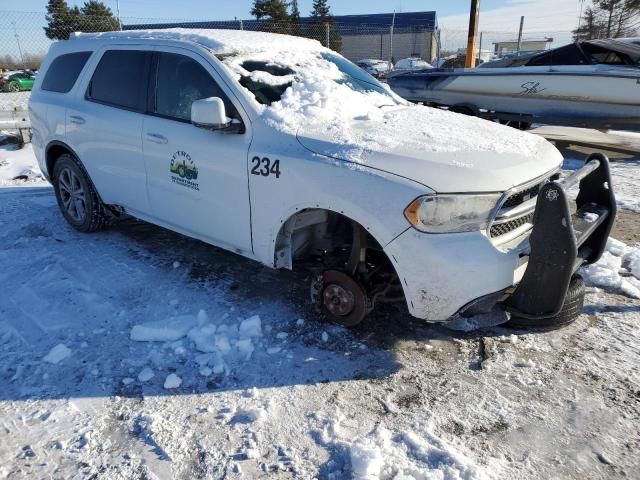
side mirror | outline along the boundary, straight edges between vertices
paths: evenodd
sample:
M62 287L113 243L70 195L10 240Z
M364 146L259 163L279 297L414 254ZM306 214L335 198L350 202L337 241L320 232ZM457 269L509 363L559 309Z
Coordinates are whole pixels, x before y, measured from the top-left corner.
M207 128L213 130L221 130L227 128L230 123L226 116L226 112L224 103L220 97L211 97L194 101L191 107L191 121L196 127Z

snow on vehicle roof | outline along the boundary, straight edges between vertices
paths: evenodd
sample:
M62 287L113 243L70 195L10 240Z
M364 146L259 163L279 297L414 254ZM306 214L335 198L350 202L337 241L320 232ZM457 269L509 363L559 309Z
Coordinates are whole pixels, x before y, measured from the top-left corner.
M327 50L316 40L273 33L223 29L198 29L172 28L170 29L131 30L113 32L91 33L75 33L72 38L83 39L147 39L185 41L196 43L206 47L216 54L238 53L270 50L275 51L283 50L290 51L322 51Z

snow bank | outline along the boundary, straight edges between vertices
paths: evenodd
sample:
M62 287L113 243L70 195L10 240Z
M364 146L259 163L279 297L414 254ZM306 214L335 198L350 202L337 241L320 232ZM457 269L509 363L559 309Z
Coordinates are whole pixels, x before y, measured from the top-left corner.
M24 148L20 149L13 145L0 146L0 186L10 186L21 185L27 183L37 183L41 184L45 182L44 178L37 163L33 150L32 145L28 144Z
M594 264L585 267L581 269L581 273L587 284L603 288L627 295L633 298L640 298L640 247L630 247L623 243L610 237L607 243L606 250L599 261Z
M423 432L420 437L411 431L394 435L388 429L380 428L372 435L356 440L350 447L350 455L353 479L401 478L407 479L478 480L488 478L473 462L465 457L441 439L429 432Z

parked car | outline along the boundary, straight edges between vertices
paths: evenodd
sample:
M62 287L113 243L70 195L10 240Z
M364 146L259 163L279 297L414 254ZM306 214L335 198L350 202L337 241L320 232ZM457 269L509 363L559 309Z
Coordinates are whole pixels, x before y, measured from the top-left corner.
M34 81L35 76L22 72L18 72L20 73L15 73L5 78L0 76L0 88L5 91L10 92L27 91L32 89Z
M420 58L411 57L399 60L395 65L393 70L420 70L432 68L431 64Z
M68 223L81 232L95 232L107 226L112 219L127 214L224 248L273 268L312 268L311 294L328 319L346 326L358 325L378 303L404 301L413 316L430 321L443 321L487 311L496 305L512 313L512 322L554 325L572 320L580 312L584 289L575 272L582 264L595 262L602 254L616 211L606 157L597 155L565 182L557 181L563 158L556 148L543 138L475 118L408 103L354 64L314 40L249 31L172 29L81 34L51 46L28 102L33 129L33 148L42 172L52 182L60 211ZM575 213L571 214L566 189L581 181Z
M391 70L390 62L386 61L377 59L363 59L356 62L357 65L365 71L376 78L379 78Z

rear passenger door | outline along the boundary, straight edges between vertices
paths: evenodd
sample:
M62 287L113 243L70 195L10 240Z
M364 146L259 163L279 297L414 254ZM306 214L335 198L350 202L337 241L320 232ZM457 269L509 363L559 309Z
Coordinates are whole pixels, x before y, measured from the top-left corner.
M185 49L164 47L156 55L152 69L151 96L143 130L143 144L148 176L148 194L154 216L164 224L182 232L249 256L252 254L251 241L247 163L248 151L251 139L249 121L241 116L239 110L230 99L231 95L225 88L221 78L204 57ZM194 100L218 96L225 104L227 117L235 118L245 126L242 132L213 131L193 125L190 120L191 106Z
M133 213L149 214L150 209L146 191L146 172L142 147L142 135L143 119L147 101L149 74L152 53L135 46L114 46L105 48L94 57L89 80L84 79L86 86L68 106L66 114L66 140L80 157L104 202L120 205Z

